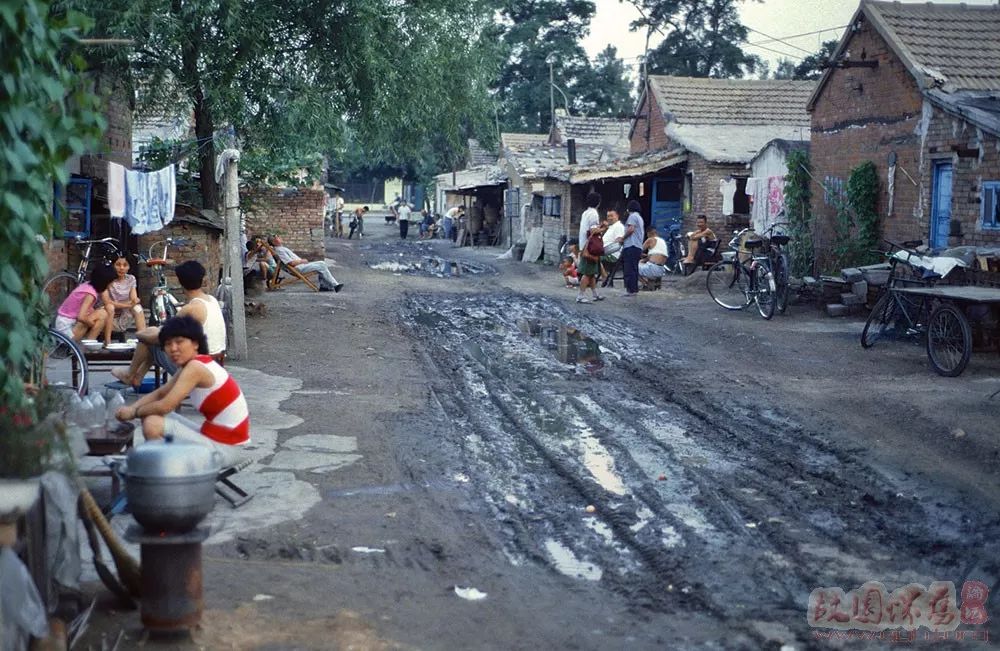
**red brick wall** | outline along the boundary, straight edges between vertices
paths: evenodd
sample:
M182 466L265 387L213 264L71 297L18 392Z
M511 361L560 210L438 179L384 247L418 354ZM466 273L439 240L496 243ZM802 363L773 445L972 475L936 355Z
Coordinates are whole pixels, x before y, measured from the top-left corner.
M630 139L631 153L638 154L650 151L664 150L670 147L670 141L666 134L666 123L658 103L652 93L647 93L637 112L640 117L636 122Z
M694 230L696 217L700 214L706 215L709 227L722 239L728 240L727 235L737 227L742 227L747 218L737 216L723 217L722 212L723 197L719 189L719 181L726 176L746 177L750 174L745 164L739 163L731 164L713 163L690 151L688 155L687 170L693 173L691 193L691 210L684 215L682 231Z
M302 257L311 260L321 260L325 258L324 221L326 195L322 189L302 188L288 189L270 188L265 190L241 191L241 201L247 205L246 224L249 235L280 235L286 245Z
M921 166L920 126L923 100L915 81L885 42L867 22L863 22L848 44L851 61L876 60L878 68L835 68L813 107L811 125L811 156L813 177L820 183L840 179L845 187L852 169L866 160L873 162L878 170L881 188L878 209L881 216L884 237L895 240L926 238L926 204L921 201L921 192L899 168L903 169L919 183ZM821 263L827 260L833 243L834 205L826 201L822 187L814 183L812 207L816 223L814 236L817 255ZM893 214L887 216L888 201L887 184L889 152L896 152L897 158Z
M171 246L167 253L172 263L168 268L166 276L168 285L172 288L179 287L176 277L171 271L173 267L189 260L196 260L206 268L205 290L214 294L222 268L222 232L180 221L176 218L171 224L159 231L139 236L138 241L139 250L145 255L151 245L169 237L192 240L193 244L183 247ZM146 264L137 264L133 259L131 272L137 279L139 296L144 307L149 308L148 298L157 279ZM178 299L182 299L182 292L178 289L172 291ZM163 249L158 245L154 251L155 255L160 255Z

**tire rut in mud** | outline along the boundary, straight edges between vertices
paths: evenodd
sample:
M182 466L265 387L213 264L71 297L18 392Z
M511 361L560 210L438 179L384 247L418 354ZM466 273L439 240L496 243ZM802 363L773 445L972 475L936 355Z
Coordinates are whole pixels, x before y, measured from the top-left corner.
M690 369L668 351L682 349L665 334L593 315L582 319L549 300L510 293L464 297L423 294L409 297L402 320L421 340L435 342L425 352L440 401L461 434L467 472L499 522L506 553L512 562L539 562L575 578L597 580L641 606L666 613L689 607L714 615L739 629L748 621L778 622L807 637L805 602L811 589L825 585L853 586L872 578L940 575L941 568L954 568L956 550L940 544L941 528L928 526L928 518L942 512L913 496L902 496L900 482L868 464L858 450L843 450L783 416L765 393L738 395L724 387L690 388ZM977 528L960 517L952 517L946 537L996 549L997 519ZM556 360L565 347L579 346L580 330L599 342L598 353L577 351L570 365ZM937 553L922 553L937 540ZM950 510L966 508L959 500Z

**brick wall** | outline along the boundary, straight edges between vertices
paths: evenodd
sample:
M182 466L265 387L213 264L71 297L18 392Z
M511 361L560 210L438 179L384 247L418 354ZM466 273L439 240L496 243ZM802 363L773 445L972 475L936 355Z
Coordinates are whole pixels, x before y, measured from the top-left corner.
M672 145L666 134L666 124L661 110L656 99L651 92L646 94L636 114L642 116L635 121L635 126L630 138L631 154L638 154L650 151L666 150Z
M722 239L728 240L727 235L735 229L742 228L748 220L746 216L732 216L726 217L722 215L723 197L719 189L719 181L727 176L746 177L750 174L745 164L739 163L728 164L711 162L692 152L688 152L687 171L691 173L691 210L684 214L682 233L695 229L695 220L700 213L706 215L709 227Z
M927 237L926 203L920 189L922 163L920 129L923 101L915 81L885 42L867 22L863 22L848 45L852 61L873 60L879 62L876 68L835 68L816 102L811 117L811 150L812 174L816 180L829 186L847 182L853 168L865 161L873 161L878 171L881 188L878 205L884 236L889 239L900 240ZM821 264L829 259L829 252L833 244L834 204L825 197L821 185L814 184L812 190L812 208L816 223L814 238L818 258ZM888 156L892 151L898 156L892 215L886 215L888 204L887 184ZM899 168L909 174L919 185L914 185Z
M95 92L103 98L104 109L103 113L108 125L100 144L105 152L82 156L80 160L80 173L85 176L101 180L106 183L107 177L107 161L113 161L130 169L132 165L132 121L131 102L127 89L122 85L107 77L98 77L95 81Z
M199 225L185 222L176 216L172 223L160 231L139 236L138 241L139 250L145 255L153 244L169 237L192 240L192 245L181 247L171 246L168 252L169 258L172 262L166 272L167 284L172 288L179 288L176 277L172 272L173 267L189 260L196 260L206 268L205 290L214 294L221 273L223 251L222 232ZM136 264L133 259L131 272L137 279L139 296L144 307L149 308L148 298L158 279L146 264ZM174 294L179 300L183 297L181 290L173 289ZM154 251L154 255L160 255L163 249L158 245Z
M269 188L264 190L241 191L241 202L247 206L246 225L249 234L258 235L280 234L285 244L303 258L313 260L325 259L324 223L325 207L325 194L322 189L304 188Z
M982 184L986 181L1000 181L1000 139L984 132L962 119L951 115L935 107L932 111L925 142L924 164L921 169L921 197L924 205L930 207L933 176L932 164L936 160L950 161L953 165L953 172L951 217L962 224L962 236L949 238L949 245L1000 245L1000 230L983 229L981 219ZM930 221L928 208L919 234L912 235L926 240Z

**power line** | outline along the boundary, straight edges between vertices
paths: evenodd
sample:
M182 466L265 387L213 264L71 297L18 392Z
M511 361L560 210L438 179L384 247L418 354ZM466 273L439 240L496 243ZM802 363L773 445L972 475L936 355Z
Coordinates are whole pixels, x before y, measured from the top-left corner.
M825 32L839 30L847 27L848 25L839 26L802 33L784 36L782 39L788 39L824 33ZM768 39L746 44L753 46L770 43L781 40L776 38L769 38Z
M765 46L757 45L748 44L746 45L769 51L780 55L784 57L802 60L806 57L799 55L784 52L771 48Z
M748 26L744 26L747 30L761 35L767 38L781 43L787 46L804 52L808 55L814 54L814 52L797 46L793 44L787 42L779 38L774 37L755 29Z

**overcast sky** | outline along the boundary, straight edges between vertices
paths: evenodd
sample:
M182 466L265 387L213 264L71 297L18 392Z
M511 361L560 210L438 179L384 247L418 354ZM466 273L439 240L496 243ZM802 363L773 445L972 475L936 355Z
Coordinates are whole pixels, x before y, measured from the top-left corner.
M760 43L769 39L751 30L748 43L759 43L764 47L779 51L796 61L810 52L816 51L823 40L839 39L844 28L793 38L784 38L791 35L845 26L860 3L856 0L764 0L760 2L745 0L741 4L741 17L747 27L787 41L790 45L778 42ZM617 0L595 0L597 11L591 26L591 33L584 43L584 47L592 58L609 44L616 45L620 57L626 58L625 65L634 65L637 57L644 52L644 34L628 31L629 23L640 15L629 2ZM745 48L768 61L773 69L780 54L753 46ZM995 4L995 0L965 0L969 4ZM960 2L958 0L935 0L943 4Z

